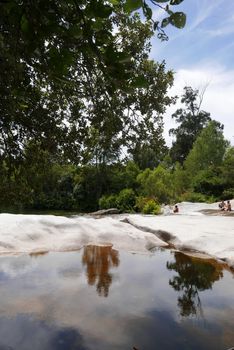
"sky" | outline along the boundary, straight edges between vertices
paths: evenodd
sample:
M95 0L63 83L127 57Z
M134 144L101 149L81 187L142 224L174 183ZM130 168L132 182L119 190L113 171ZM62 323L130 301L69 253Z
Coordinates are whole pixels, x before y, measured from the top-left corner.
M167 69L172 69L175 73L175 78L174 85L169 94L181 96L184 86L190 86L193 88L201 90L205 88L202 109L211 113L212 118L219 121L224 124L224 135L234 146L234 0L184 0L181 4L173 7L175 11L182 11L186 13L187 17L186 27L181 30L171 26L166 28L166 32L169 37L169 41L163 42L154 37L152 41L152 48L151 55L155 60L160 61L165 60ZM172 141L168 134L168 130L175 125L171 118L172 113L181 106L179 100L176 104L168 109L165 116L165 135L166 142L170 145ZM161 19L165 17L163 11L155 7L153 15L155 19Z

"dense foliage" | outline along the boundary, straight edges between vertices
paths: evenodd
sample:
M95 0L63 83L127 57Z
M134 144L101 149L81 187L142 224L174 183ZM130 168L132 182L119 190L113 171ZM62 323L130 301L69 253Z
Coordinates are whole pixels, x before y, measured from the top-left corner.
M192 148L194 142L201 131L207 124L211 119L210 117L210 113L206 112L201 109L202 96L199 95L199 90L195 90L190 87L186 86L184 89L184 94L182 95L181 102L185 107L177 110L171 117L180 125L176 128L173 128L168 132L172 135L176 137L171 149L170 154L173 160L182 163L186 158Z
M180 201L213 201L221 199L231 199L234 195L234 147L230 147L224 138L222 131L214 122L210 122L206 128L204 128L182 166L178 163L173 164L168 157L153 169L148 168L141 170L132 160L126 163L118 161L100 166L93 164L77 166L69 164L60 163L46 152L33 148L28 148L25 163L17 167L17 173L9 179L7 167L1 167L1 176L0 195L2 208L11 207L22 209L35 209L46 210L50 209L75 210L79 212L87 212L96 210L100 208L111 208L116 207L123 212L130 212L137 211L155 214L160 212L160 203L174 203Z
M166 145L163 136L163 115L167 107L175 102L175 98L168 96L168 89L173 85L173 71L167 71L165 62L156 62L150 59L150 40L155 31L162 40L168 39L163 29L170 24L182 29L186 20L185 13L174 11L183 0L112 0L26 1L7 0L0 3L0 157L0 208L5 209L73 210L85 212L103 208L117 207L122 211L139 211L156 214L160 212L160 204L174 202L182 199L193 200L208 200L225 197L230 198L234 196L234 152L224 139L221 125L211 120L209 113L200 110L198 91L186 86L182 101L186 108L178 110L173 116L179 127L170 131L176 138L170 151ZM165 15L159 23L153 16L154 6L164 10Z
M90 143L89 139L93 139L93 132L98 139L98 147L110 148L115 153L119 143L115 138L122 129L123 122L128 129L133 127L130 123L133 118L128 119L128 114L123 115L123 108L134 110L136 101L138 105L137 111L142 112L141 100L135 101L135 94L141 99L145 98L147 104L153 93L139 94L136 88L151 85L155 73L163 74L165 66L148 62L147 49L147 40L152 34L153 29L157 30L161 37L165 36L163 29L166 25L171 24L180 28L185 25L185 15L181 12L174 12L172 8L184 0L163 0L146 2L142 0L94 0L56 0L52 1L42 0L31 1L8 0L0 2L0 93L1 97L0 106L0 154L4 161L10 163L20 158L28 140L38 140L42 148L54 153L63 153L65 158L71 160L86 159L83 153L83 143ZM161 23L154 21L150 5L164 7L165 17ZM136 10L143 11L145 20L132 19ZM169 79L163 88L165 91L173 78L164 76L162 80ZM151 111L155 106L155 102L151 99ZM93 130L97 125L101 126L101 130ZM157 86L153 86L154 91L161 91ZM150 115L148 123L152 123ZM114 140L110 145L110 138Z

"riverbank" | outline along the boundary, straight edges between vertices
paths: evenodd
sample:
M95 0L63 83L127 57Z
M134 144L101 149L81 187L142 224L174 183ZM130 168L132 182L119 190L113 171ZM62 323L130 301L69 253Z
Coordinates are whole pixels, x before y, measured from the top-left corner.
M212 258L223 261L233 268L234 268L234 221L233 217L197 215L190 215L176 215L160 216L156 217L152 216L130 215L125 218L125 222L144 232L150 232L169 244L173 248L183 252L192 253L198 253L206 258Z
M76 251L89 244L101 245L109 245L118 250L148 254L156 247L166 247L189 253L198 253L204 256L222 261L234 268L234 247L233 243L234 221L233 216L234 212L227 212L217 211L217 203L212 204L196 203L179 203L180 214L159 215L159 216L135 214L124 214L98 218L85 216L66 217L49 215L32 215L0 214L0 254L8 254L37 253L53 251Z
M234 217L234 213L233 209L232 211L223 211L216 209L204 209L200 211L203 214L213 216L227 216Z

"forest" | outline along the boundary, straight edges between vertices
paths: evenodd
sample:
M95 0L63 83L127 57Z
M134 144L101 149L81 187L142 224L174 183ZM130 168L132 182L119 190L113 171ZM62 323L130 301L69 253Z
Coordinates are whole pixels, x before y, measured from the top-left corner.
M166 26L184 28L187 15L174 9L184 0L138 1L127 0L91 1L9 1L0 2L0 61L1 65L0 94L0 210L70 210L80 212L90 212L98 209L116 207L122 212L139 212L155 214L160 213L160 205L183 201L210 202L234 197L234 149L223 136L223 125L219 123L219 116L210 116L209 111L203 111L199 90L186 85L182 96L170 96L169 91L173 84L174 72L167 69L166 62L156 62L150 57L152 35L157 35L159 40L167 40ZM173 140L172 146L168 148L163 136L164 125L163 120L167 108L175 103L180 98L183 107L177 110L172 116L176 124L175 128L170 130ZM160 21L152 17L155 6L163 10L166 16Z

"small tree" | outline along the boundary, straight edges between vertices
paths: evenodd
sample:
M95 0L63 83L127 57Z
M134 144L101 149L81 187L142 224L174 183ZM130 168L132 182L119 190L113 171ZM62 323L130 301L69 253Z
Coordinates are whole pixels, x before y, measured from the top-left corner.
M144 196L149 197L155 199L160 203L168 203L173 196L173 192L172 175L169 170L164 169L160 164L156 169L153 170L147 169L139 175L137 179L141 187L141 191Z
M228 148L226 153L224 159L222 166L222 175L225 182L227 184L230 186L234 187L234 147L229 147L231 148Z
M185 159L189 153L193 146L193 144L196 139L201 131L207 124L211 120L210 113L201 110L201 106L203 98L204 91L199 94L199 90L195 90L190 87L185 86L184 89L184 93L181 98L181 103L183 103L185 107L177 110L171 117L180 125L176 128L170 129L169 134L175 136L176 140L173 142L172 147L170 153L173 160L182 163Z
M224 187L225 189L223 195L224 198L234 198L234 147L229 147L231 148L228 148L226 153L224 159L221 169L222 178L224 183Z
M189 173L193 176L199 173L199 171L217 167L221 166L224 156L227 145L228 147L228 142L224 138L222 129L218 123L214 121L211 121L206 128L202 131L200 135L195 142L193 147L188 156L185 162L185 167Z
M222 164L226 148L228 146L228 142L224 139L223 132L219 125L215 121L211 121L208 125L201 133L195 142L193 147L188 156L184 164L185 165L185 169L190 179L192 187L195 191L200 192L204 194L213 195L219 196L222 192L223 188L222 182L219 177L220 168Z

